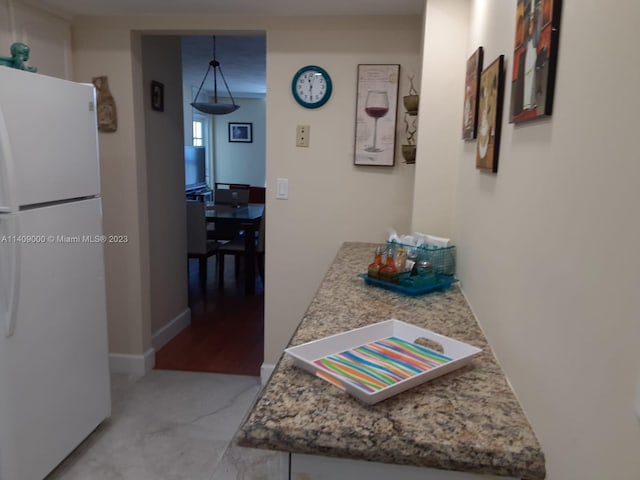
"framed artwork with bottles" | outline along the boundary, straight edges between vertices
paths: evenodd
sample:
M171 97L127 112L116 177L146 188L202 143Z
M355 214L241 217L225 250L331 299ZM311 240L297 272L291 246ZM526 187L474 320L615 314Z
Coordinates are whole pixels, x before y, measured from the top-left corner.
M396 123L400 64L384 64L380 65L366 64L359 64L358 69L354 161L355 165L372 166L394 166L395 162L396 138Z

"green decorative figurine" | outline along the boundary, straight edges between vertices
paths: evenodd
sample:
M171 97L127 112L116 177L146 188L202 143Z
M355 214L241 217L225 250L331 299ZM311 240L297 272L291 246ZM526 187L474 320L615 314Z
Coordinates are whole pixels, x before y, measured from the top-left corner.
M36 72L37 68L25 65L25 63L29 58L30 49L25 43L16 42L11 45L10 49L11 57L0 57L0 65L6 66L21 70L32 72Z

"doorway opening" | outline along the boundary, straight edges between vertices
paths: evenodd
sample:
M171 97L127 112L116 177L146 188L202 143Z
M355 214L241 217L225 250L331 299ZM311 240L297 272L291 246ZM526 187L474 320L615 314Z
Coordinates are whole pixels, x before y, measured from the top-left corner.
M207 259L207 276L204 289L200 281L198 259L190 259L189 265L181 258L166 259L167 255L181 256L180 250L168 245L179 246L185 234L184 227L186 197L183 152L185 146L202 146L206 151L206 187L213 191L216 182L240 183L265 188L266 34L235 32L229 35L217 33L217 58L223 66L226 79L239 109L227 115L204 115L190 107L211 58L211 35L190 35L180 37L177 65L169 66L167 47L176 44L176 35L142 35L143 82L145 86L152 80L164 84L164 112L152 111L145 106L145 120L149 190L150 284L152 336L163 327L172 315L166 313L168 292L184 291L182 299L174 299L190 309L191 323L156 351L156 369L165 369L249 375L259 375L264 353L264 279L257 274L254 294L246 294L242 265L236 268L236 255L225 256L224 289L218 288L217 262L215 254ZM230 142L227 134L229 122L252 123L252 143ZM210 74L199 96L210 94ZM172 97L181 89L181 102L172 106Z

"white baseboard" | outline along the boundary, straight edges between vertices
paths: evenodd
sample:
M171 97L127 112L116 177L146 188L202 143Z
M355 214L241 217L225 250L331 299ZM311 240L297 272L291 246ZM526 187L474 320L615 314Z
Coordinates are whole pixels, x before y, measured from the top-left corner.
M267 382L271 375L276 365L272 364L267 364L263 363L261 366L260 372L261 384L264 386Z
M119 373L141 377L145 375L155 366L155 350L151 348L141 355L109 353L109 364L111 373Z
M181 313L152 335L151 343L154 350L158 351L170 341L185 328L189 326L191 322L191 310L188 308Z

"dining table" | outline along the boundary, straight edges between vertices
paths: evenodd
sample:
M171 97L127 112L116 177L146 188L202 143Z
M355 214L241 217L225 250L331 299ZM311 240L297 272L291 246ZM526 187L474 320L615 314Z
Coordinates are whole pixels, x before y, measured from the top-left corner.
M215 222L216 226L224 228L232 228L240 231L244 231L245 251L245 258L244 267L245 293L252 296L255 292L256 243L255 245L256 232L258 231L261 219L264 213L264 204L247 204L235 206L223 204L216 204L212 202L206 202L205 215L207 222Z

